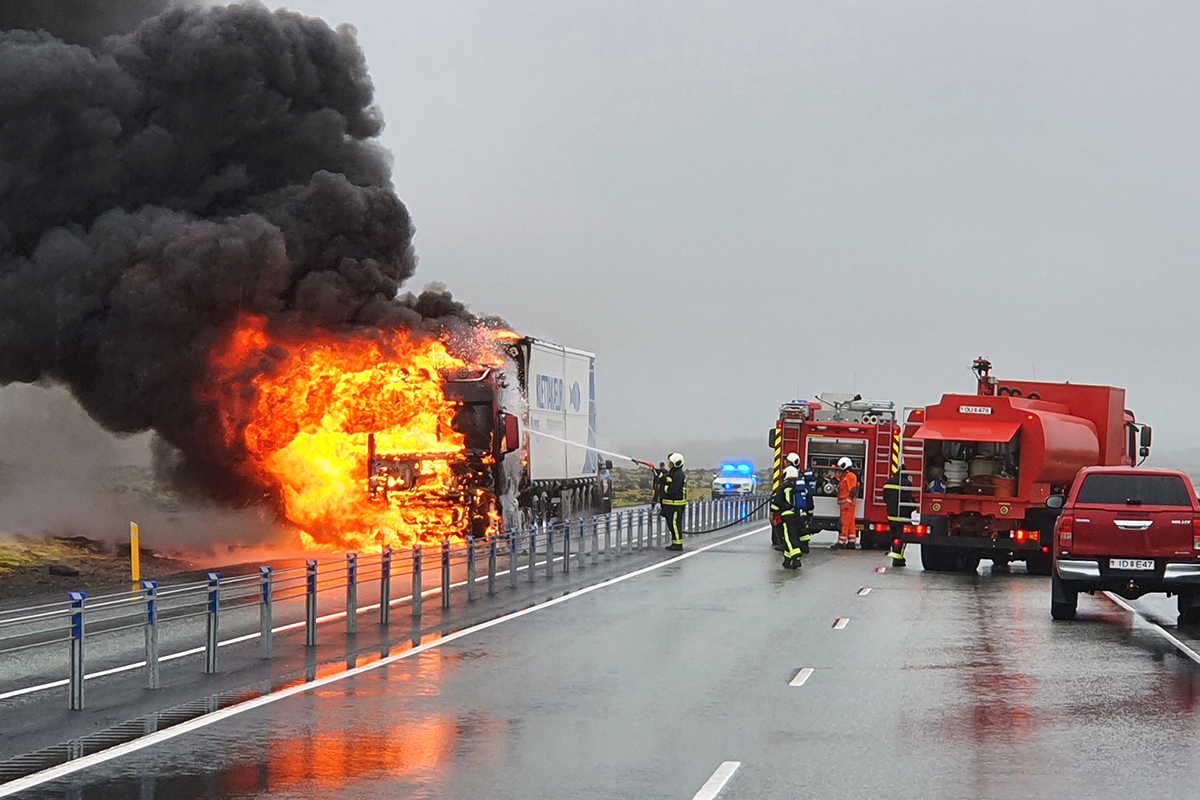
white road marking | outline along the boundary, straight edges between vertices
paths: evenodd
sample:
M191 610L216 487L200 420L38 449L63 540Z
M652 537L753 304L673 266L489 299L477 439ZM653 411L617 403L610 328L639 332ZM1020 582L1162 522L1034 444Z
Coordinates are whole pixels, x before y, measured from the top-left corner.
M1161 626L1149 619L1122 598L1111 592L1105 590L1105 595L1119 606L1132 613L1156 631L1186 656L1195 663L1200 664L1200 654L1184 643Z
M602 589L666 567L724 545L768 530L770 526L763 526L695 549L639 569L455 632L397 654L360 666L304 683L295 684L265 695L204 715L125 743L58 765L28 776L0 785L0 798L10 796L126 755L142 750L191 732L293 696L318 689L330 684L390 665L511 620L520 618ZM718 773L728 764L734 765L716 789L719 790L741 762L725 762ZM698 797L714 797L715 793L705 796L702 789Z
M54 681L0 693L0 701L69 685L69 679L60 679ZM144 660L135 663L127 664L91 673L85 674L85 681L142 668L147 664ZM170 654L160 656L159 663L204 653L206 648L201 646ZM219 648L260 638L261 632L254 632L218 642ZM307 623L303 620L274 627L271 632L277 634L305 628ZM346 612L336 612L316 617L316 622L320 624L347 617ZM441 585L422 591L422 599L441 594ZM379 609L380 602L357 608L357 614L364 614ZM389 605L395 606L410 602L414 598L410 595L390 600ZM464 580L450 584L451 589L459 588L466 585L468 581ZM508 575L510 570L497 571L497 577ZM476 577L476 583L487 580L487 575ZM545 560L535 563L535 568L545 566ZM519 565L518 571L528 569L528 565ZM560 562L563 558L555 557L554 562Z
M864 596L868 595L871 591L871 587L865 587L861 588L857 594L860 596Z
M833 629L838 630L844 629L849 622L849 618L840 618L833 624Z
M735 772L741 766L741 762L727 761L722 763L696 794L693 796L692 800L713 800L719 793Z
M804 685L814 672L814 668L807 668L800 669L796 675L788 685L792 687L799 687Z

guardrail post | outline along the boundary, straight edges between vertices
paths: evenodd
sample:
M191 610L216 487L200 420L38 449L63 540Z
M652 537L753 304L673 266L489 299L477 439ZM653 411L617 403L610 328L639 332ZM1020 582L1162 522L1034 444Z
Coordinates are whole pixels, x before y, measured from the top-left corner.
M634 534L633 517L632 512L625 512L626 542L626 553L631 555L634 551L634 542L633 544Z
M584 516L578 517L579 529L579 545L577 553L577 567L581 570L585 568L586 546L586 522Z
M593 565L599 565L599 530L597 517L593 516L590 521L591 537L591 559Z
M467 545L467 579L468 601L472 601L476 600L476 555L475 538L469 535Z
M358 565L356 553L346 553L346 630L348 634L355 634L357 630Z
M317 643L317 629L316 625L317 611L317 560L306 560L306 598L305 602L306 612L306 647L315 647Z
M563 540L563 560L562 571L564 575L569 574L570 570L571 548L571 527L570 518L564 519Z
M443 541L441 555L441 607L444 609L450 609L450 579L451 565L450 560L451 556L449 539Z
M508 550L508 562L509 584L511 589L516 589L518 581L518 541L520 533L519 528L515 528L509 531Z
M391 547L384 547L381 556L380 599L380 625L390 625L391 589L391 580L393 553Z
M206 649L205 674L215 674L217 670L217 664L219 620L219 601L220 573L211 572L207 574L208 584L208 602L206 634Z
M645 509L640 509L637 513L637 549L640 551L647 548L648 544L643 543L645 531L646 513Z
M412 549L411 559L412 563L412 589L411 612L413 617L420 617L422 613L423 590L422 585L422 549L420 544L415 544Z
M146 607L146 620L144 628L145 656L147 683L147 689L160 689L160 671L158 626L156 594L158 585L156 581L142 581L143 597Z
M68 596L71 608L70 639L70 665L69 706L71 710L82 710L84 706L84 649L85 635L84 612L86 592L70 592Z
M489 548L488 559L488 595L494 595L496 591L497 563L497 536L494 532L488 539Z
M611 540L611 514L606 514L604 518L604 556L606 562L612 559Z
M530 529L529 536L529 560L527 574L527 579L529 583L533 583L535 579L536 545L537 525L533 524Z
M264 659L271 659L273 655L273 571L271 566L260 566L260 656Z
M551 579L553 575L554 534L554 526L552 525L547 528L546 535L546 542L547 558L545 564L545 575L547 579Z

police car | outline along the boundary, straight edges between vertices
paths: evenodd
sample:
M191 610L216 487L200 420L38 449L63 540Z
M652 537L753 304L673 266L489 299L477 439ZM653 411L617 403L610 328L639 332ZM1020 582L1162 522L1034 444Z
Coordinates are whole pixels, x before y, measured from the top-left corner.
M751 465L747 463L725 463L721 468L712 483L712 498L754 494L757 488L758 480Z

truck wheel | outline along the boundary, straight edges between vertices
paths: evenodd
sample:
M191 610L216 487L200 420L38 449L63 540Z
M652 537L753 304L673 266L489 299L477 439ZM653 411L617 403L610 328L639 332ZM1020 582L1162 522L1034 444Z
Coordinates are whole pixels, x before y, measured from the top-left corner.
M1068 587L1058 576L1053 576L1052 581L1052 592L1051 615L1054 620L1067 621L1076 619L1078 592Z
M1052 575L1053 567L1052 557L1048 554L1039 553L1035 555L1026 556L1026 569L1029 574L1043 576Z
M1178 594L1178 607L1179 613L1178 626L1182 628L1193 628L1200 627L1200 593L1193 591Z
M954 571L966 574L976 573L978 569L980 561L980 556L965 550L952 555Z
M944 547L927 544L920 545L920 554L922 567L925 571L942 572L948 569L945 549Z

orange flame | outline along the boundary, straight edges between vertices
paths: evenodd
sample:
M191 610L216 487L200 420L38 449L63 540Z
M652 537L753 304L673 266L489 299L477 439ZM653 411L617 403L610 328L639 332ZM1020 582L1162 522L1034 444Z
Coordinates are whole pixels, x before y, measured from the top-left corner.
M463 535L469 522L463 497L473 489L460 485L459 468L465 461L464 436L453 428L457 403L445 397L443 371L475 367L449 351L447 341L397 330L350 337L321 331L307 332L301 341L271 335L264 317L244 315L230 336L210 352L210 383L200 394L216 405L227 446L244 453L241 472L278 499L286 519L299 529L301 542L307 549L365 549L383 544L397 546ZM368 488L368 435L373 433L377 451L414 457L415 477L408 492L390 494L388 503L372 497ZM472 348L486 354L496 352L494 344L512 334L479 328ZM486 356L494 367L502 363L498 356Z

